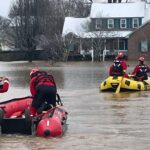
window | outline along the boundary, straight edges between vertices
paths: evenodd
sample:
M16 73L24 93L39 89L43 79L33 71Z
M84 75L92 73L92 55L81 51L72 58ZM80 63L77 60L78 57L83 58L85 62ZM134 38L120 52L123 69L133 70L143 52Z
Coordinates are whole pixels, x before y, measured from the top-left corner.
M120 28L126 28L126 19L121 19L120 22Z
M122 39L117 39L119 40L113 40L113 49L116 50L126 50L127 49L126 44L126 40Z
M113 48L114 50L118 50L119 49L118 44L118 40L113 40Z
M141 40L140 48L141 52L148 52L148 41L147 40L143 40L142 42Z
M121 40L120 38L119 43L119 50L126 50L126 41L125 40Z
M102 27L102 20L98 19L96 21L96 29L101 29Z
M133 18L132 25L133 28L135 28L139 27L139 22L138 18Z
M110 29L114 28L114 20L112 19L108 19L108 29Z

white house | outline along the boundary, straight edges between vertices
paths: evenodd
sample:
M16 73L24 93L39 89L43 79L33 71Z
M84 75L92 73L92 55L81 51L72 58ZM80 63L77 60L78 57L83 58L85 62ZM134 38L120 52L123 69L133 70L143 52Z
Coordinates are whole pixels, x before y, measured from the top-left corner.
M91 11L89 17L85 18L80 18L66 17L65 20L62 35L65 38L69 33L73 34L79 38L82 39L90 39L94 40L100 38L104 40L103 50L105 49L109 49L111 53L113 53L119 50L126 51L128 50L128 37L127 35L131 33L136 29L140 27L145 22L150 19L150 4L144 2L116 3L105 3L93 2L91 6ZM79 46L80 51L82 48L81 42Z

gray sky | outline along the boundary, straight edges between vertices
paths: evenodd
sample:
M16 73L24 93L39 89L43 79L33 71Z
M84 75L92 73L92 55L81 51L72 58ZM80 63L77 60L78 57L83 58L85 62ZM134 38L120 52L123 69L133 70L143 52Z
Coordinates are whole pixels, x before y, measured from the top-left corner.
M9 10L11 3L13 0L0 0L0 16L7 17L8 16Z

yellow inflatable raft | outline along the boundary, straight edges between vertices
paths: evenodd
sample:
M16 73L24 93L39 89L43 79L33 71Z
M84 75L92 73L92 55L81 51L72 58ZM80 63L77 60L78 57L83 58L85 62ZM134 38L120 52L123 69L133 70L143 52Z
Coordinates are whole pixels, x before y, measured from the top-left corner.
M99 87L101 91L116 91L119 86L120 90L118 91L139 91L150 90L150 78L149 76L148 80L143 81L145 82L140 81L136 81L131 77L132 78L127 78L120 76L119 77L115 76L109 76L106 80L101 83Z

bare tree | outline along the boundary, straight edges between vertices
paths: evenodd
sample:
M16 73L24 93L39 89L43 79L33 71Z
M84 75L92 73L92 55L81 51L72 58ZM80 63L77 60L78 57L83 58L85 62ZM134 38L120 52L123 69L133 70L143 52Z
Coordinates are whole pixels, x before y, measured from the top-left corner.
M55 55L57 59L62 59L63 55L66 58L66 41L65 42L63 38L62 40L62 32L64 21L65 16L82 17L86 16L88 11L90 10L89 8L89 4L88 6L84 6L84 3L80 0L73 0L65 1L55 0L51 0L50 3L49 9L49 13L48 13L51 21L47 21L48 25L51 28L46 28L45 37L46 35L47 40L47 44L43 47L47 49L49 48L50 50L49 55L50 53L50 58L54 58ZM82 10L84 10L89 10L86 12ZM69 41L70 42L67 38L67 42ZM53 14L52 16L49 14ZM59 44L59 48L58 46ZM53 57L52 56L53 53Z
M89 16L90 12L90 10L92 2L88 3L83 1L84 0L69 0L65 2L65 9L64 9L66 13L65 12L66 16L79 17L85 17Z
M45 37L49 42L46 43L50 43L52 44L47 44L47 46L55 47L53 46L56 45L55 40L57 36L58 38L62 31L64 19L64 14L62 10L62 5L61 1L57 0L16 0L12 7L9 15L12 21L12 25L15 33L15 41L16 47L17 47L23 50L27 50L30 51L30 56L29 58L31 62L32 60L32 51L35 50L37 45L40 45L41 37ZM46 45L43 46L46 47Z
M75 41L77 43L79 43L78 38L78 37L72 33L70 33L66 35L63 39L63 49L64 49L63 53L64 57L64 61L67 61L68 59L68 55L69 57L71 49L70 46L73 45L74 45Z
M8 27L10 23L10 20L8 19L6 19L0 16L0 31L1 33L5 31Z
M36 50L37 46L41 47L41 48L49 50L50 57L51 59L53 54L57 59L59 54L60 56L58 57L62 57L62 53L64 46L62 38L61 39L62 32L65 16L69 16L68 15L76 17L82 17L87 16L90 11L90 6L83 3L82 0L49 0L16 0L13 4L11 9L10 12L9 16L11 19L11 27L14 31L15 34L13 36L15 40L15 46L20 49L23 50L28 50L29 52L29 61L32 61L32 50ZM62 46L62 48L58 48L58 44ZM41 39L44 38L45 40Z
M9 28L10 22L10 20L2 17L0 17L0 50L2 50L2 46L4 42L6 43L6 33ZM8 40L7 39L7 41L8 41ZM6 45L7 45L8 44L6 44Z
M15 38L16 43L16 47L23 49L32 50L34 50L35 49L34 38L37 34L37 32L36 32L38 28L37 25L38 25L37 22L36 13L34 7L33 7L36 1L30 0L17 0L13 5L10 12L9 16L12 20L12 25L16 34L16 40Z

